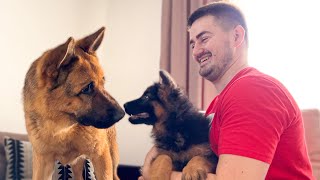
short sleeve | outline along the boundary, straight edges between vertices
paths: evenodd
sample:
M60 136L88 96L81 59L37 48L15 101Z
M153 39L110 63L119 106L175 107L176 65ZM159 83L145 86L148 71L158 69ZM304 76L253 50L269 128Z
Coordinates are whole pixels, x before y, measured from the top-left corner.
M259 77L249 77L251 76L239 79L233 83L222 98L221 111L221 120L218 145L218 154L232 154L239 155L256 159L270 164L272 160L281 135L290 122L289 119L288 107L290 107L290 103L281 88L275 83L267 79Z

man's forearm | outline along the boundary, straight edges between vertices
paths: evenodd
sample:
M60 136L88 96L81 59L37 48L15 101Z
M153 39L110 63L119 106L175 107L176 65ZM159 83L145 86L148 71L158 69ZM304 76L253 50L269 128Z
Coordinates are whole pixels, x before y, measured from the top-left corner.
M181 180L182 177L182 173L181 172L173 171L171 174L171 176L170 180ZM216 180L216 175L214 174L207 174L207 179L205 180Z
M180 172L174 171L171 173L171 177L170 180L181 180L182 176L182 173Z
M212 173L208 174L207 175L207 179L205 180L217 180L217 178L216 174L210 174Z

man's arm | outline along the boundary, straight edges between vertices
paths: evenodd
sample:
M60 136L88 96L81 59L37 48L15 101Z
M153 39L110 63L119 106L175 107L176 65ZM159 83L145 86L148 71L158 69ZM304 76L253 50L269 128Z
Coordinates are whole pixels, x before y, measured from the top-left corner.
M208 180L264 180L266 176L269 166L270 165L266 163L258 160L246 157L235 155L227 154L223 154L219 156L219 160L216 172L216 174L208 174L207 179ZM182 173L180 172L173 172L171 175L171 180L181 180Z
M216 174L208 174L207 180L260 180L264 180L268 170L269 164L258 160L246 157L236 155L226 154L221 154L219 158ZM150 175L148 173L152 159L158 154L157 150L154 146L149 152L146 157L144 165L142 169L142 173L144 177L140 177L139 180L148 179ZM171 180L181 180L182 172L173 172L171 175Z
M219 180L235 180L233 179L242 180L264 180L266 176L267 172L269 168L269 164L266 163L258 160L242 156L236 155L227 154L223 154L219 156L219 160L216 172L216 179Z

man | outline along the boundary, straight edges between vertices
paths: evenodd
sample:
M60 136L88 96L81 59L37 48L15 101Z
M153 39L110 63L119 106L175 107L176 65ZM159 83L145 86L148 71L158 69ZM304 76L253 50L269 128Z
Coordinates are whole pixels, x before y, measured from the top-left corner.
M219 94L212 102L206 111L206 115L214 115L209 133L211 148L219 157L216 174L209 174L207 179L228 180L234 179L238 180L281 179L287 179L308 180L313 179L311 167L306 148L303 123L300 110L294 99L288 91L279 81L248 66L247 57L248 39L246 22L240 10L234 5L223 2L218 2L199 8L189 17L188 22L193 58L198 62L200 67L199 74L214 84ZM154 146L147 155L143 170L144 179L148 178L148 168L152 160L157 154L157 150ZM181 172L173 172L170 179L181 179Z

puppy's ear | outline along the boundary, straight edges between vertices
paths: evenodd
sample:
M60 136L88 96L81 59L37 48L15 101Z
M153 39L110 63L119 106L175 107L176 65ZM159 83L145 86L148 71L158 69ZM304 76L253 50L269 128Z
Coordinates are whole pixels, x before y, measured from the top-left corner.
M166 85L171 86L169 87L177 88L177 85L173 78L172 78L168 72L164 70L160 70L159 74L160 76L160 83Z
M97 31L96 32L77 41L77 46L78 46L86 52L89 53L93 53L97 50L101 43L103 39L105 28L104 26Z

